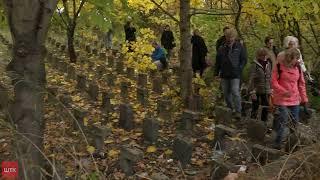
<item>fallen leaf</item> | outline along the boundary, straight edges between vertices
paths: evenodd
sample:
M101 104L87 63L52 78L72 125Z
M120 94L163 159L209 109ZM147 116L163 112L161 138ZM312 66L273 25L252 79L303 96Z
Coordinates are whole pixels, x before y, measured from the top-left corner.
M114 158L117 156L119 156L117 155L121 152L119 150L113 149L109 151L108 154L109 157Z
M169 149L164 152L166 155L170 155L174 152L173 151Z
M87 146L87 150L91 155L95 150L96 149L92 146Z
M148 154L149 153L153 153L157 151L157 148L154 146L149 146L147 149Z

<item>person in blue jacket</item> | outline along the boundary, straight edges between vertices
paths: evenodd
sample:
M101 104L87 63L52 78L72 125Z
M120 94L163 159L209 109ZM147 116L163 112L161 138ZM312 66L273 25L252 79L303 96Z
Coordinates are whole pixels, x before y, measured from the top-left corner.
M165 69L167 66L166 58L166 54L162 47L155 41L153 41L152 44L153 47L155 48L151 56L152 60L152 62L156 64L158 69L161 70L161 69Z

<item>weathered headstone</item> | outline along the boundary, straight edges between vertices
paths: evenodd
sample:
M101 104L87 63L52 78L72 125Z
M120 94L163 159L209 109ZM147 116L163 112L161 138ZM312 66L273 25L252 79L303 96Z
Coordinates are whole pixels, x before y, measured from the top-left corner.
M62 104L67 107L71 107L72 100L71 96L66 94L63 94L59 96L59 99Z
M134 79L135 75L135 71L134 68L129 67L128 66L126 70L127 76L129 79Z
M143 131L144 139L149 142L154 143L157 141L159 132L158 133L159 129L159 123L156 119L150 118L146 118L143 123Z
M114 57L112 56L108 56L108 67L113 68L114 66Z
M93 136L93 140L94 142L95 148L98 152L102 152L103 151L104 143L106 136L110 134L111 132L111 130L103 126L95 125L93 125L91 132Z
M84 119L86 116L88 112L85 110L79 107L75 107L73 110L74 119L73 120L73 128L74 130L78 130L80 127L83 131L84 129Z
M169 74L168 73L164 71L163 73L162 71L162 84L168 84L169 76Z
M127 104L121 104L120 107L120 113L119 126L124 129L128 131L132 130L134 127L134 118L133 111L131 105Z
M148 90L145 88L143 88L137 87L137 99L141 105L146 106L148 102Z
M266 131L267 133L267 128L264 122L260 120L260 121L252 119L247 121L247 134L249 138L253 141L257 143L264 143L265 135Z
M174 140L173 145L173 151L175 159L179 160L183 168L189 163L191 162L192 152L192 147L193 149L192 142L192 141L186 138L180 137L178 137Z
M211 174L211 179L223 179L231 172L233 171L231 170L235 168L235 166L230 163L225 162L218 160L213 160L213 164Z
M159 99L157 102L157 111L159 118L167 120L171 120L171 101L166 99Z
M226 135L227 136L232 137L236 135L237 134L237 130L226 126L221 124L219 124L215 126L214 137L214 143L220 142L219 143L223 142L223 141Z
M218 106L216 106L215 111L215 118L217 125L218 123L220 124L224 124L229 125L232 120L232 110L226 107Z
M150 79L152 79L156 77L157 75L157 70L151 70L150 69L149 74Z
M87 87L86 83L87 81L86 80L86 76L82 75L77 75L77 83L76 88L78 88L80 90L86 90L86 85Z
M203 100L201 96L201 95L194 94L191 96L192 98L189 104L189 109L194 110L192 111L200 112L202 110L203 106Z
M120 167L124 173L128 176L133 175L134 173L133 169L133 165L138 161L142 159L143 155L143 153L140 149L129 147L122 147L120 152L119 163Z
M194 126L200 119L200 115L199 113L188 110L184 110L182 114L181 121L180 129L183 130L192 131Z
M103 112L107 114L111 112L112 110L111 98L111 94L108 92L103 92L102 95L102 108Z
M106 53L104 52L100 52L99 55L100 60L102 60L102 62L106 62Z
M120 89L121 91L121 97L124 102L126 102L128 99L128 91L131 85L130 82L124 81L123 82L122 80Z
M86 45L85 48L85 49L87 53L91 53L91 49L90 45Z
M147 85L147 74L140 73L138 74L137 85L139 87L145 87L146 89Z
M68 78L72 79L76 79L77 75L76 76L76 71L75 67L71 66L73 65L69 65L68 64L67 69Z
M113 74L114 73L109 73L108 75L107 73L106 79L107 77L107 82L108 86L114 86L115 84L115 82L117 78L118 77Z
M124 64L122 60L123 59L119 59L118 57L116 65L116 71L118 74L122 74L124 71Z
M162 84L161 77L159 76L155 76L153 79L152 83L153 87L152 85L152 91L157 92L155 93L161 94L162 92Z
M268 162L270 160L274 160L279 159L282 154L281 151L274 149L269 148L258 144L256 144L252 146L252 154L254 158L254 160L256 160L262 164L264 164Z
M98 99L99 93L99 85L98 87L97 82L93 81L92 80L89 84L88 93L91 99L95 101Z

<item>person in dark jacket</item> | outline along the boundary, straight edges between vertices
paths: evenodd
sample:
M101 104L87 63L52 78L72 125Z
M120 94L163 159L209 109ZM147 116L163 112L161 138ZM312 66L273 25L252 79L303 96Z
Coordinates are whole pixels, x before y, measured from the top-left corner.
M249 85L248 89L251 96L252 104L252 109L251 118L256 119L259 106L269 106L269 99L271 92L271 78L273 61L271 56L273 56L267 48L260 48L256 53L256 57L251 66L250 70L249 81ZM264 107L262 110L261 115L261 120L265 122L266 124L268 117L268 108Z
M206 56L208 52L208 50L204 40L200 35L199 30L195 29L193 35L191 39L192 47L192 68L194 73L197 73L195 72L200 71L200 75L201 77L206 67Z
M170 26L168 25L166 25L161 37L161 42L162 46L166 49L167 53L167 60L169 60L172 52L172 50L175 46L173 33L170 29Z
M153 41L152 44L153 48L154 46L154 51L153 51L151 56L152 62L156 65L158 70L162 70L166 68L167 67L167 63L165 53L161 46L155 41Z
M136 41L136 37L135 34L136 30L135 27L132 26L132 22L131 21L127 21L127 22L124 27L125 33L125 40L129 42Z
M226 39L225 36L226 30L231 29L227 26L223 28L223 31L224 35L219 38L216 43L216 51L218 51L219 47L223 45L224 44Z
M224 45L219 48L216 56L215 73L216 76L220 76L222 79L222 87L225 100L228 107L235 110L235 114L234 114L237 119L241 119L241 107L240 84L240 78L242 74L243 69L246 64L247 60L247 54L246 50L240 42L236 40L237 36L237 32L233 29L227 29L225 35L226 40Z
M275 45L274 47L274 40L271 36L267 36L265 39L265 46L270 52L272 56L272 60L275 60L271 63L273 63L274 66L276 63L275 61L277 56L279 52L276 47Z

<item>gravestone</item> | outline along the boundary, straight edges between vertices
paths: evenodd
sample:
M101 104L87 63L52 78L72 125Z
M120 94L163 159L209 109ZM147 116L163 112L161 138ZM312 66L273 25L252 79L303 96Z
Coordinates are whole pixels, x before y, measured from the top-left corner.
M150 143L154 143L157 142L159 131L159 123L156 119L150 118L146 118L143 123L143 132L144 140L150 142Z
M149 71L149 77L152 79L156 77L157 75L157 70L153 70L153 69ZM159 75L159 77L160 77L160 76Z
M267 128L264 122L260 120L260 121L252 119L247 121L247 134L250 139L254 142L258 143L262 143L263 145L265 137L265 135L266 131L267 133Z
M73 65L68 65L67 69L68 77L68 78L72 79L76 79L77 75L76 76L76 71L75 67L71 66Z
M159 118L166 120L171 120L171 107L172 105L170 100L166 99L159 99L157 102L157 111Z
M90 132L91 132L93 136L93 140L94 142L95 148L98 152L102 152L103 151L104 143L106 136L109 136L107 135L111 134L111 130L108 128L103 126L97 125L93 125L93 126Z
M108 92L103 92L102 95L102 109L103 113L109 114L112 110L111 98L111 94Z
M189 109L194 110L192 111L200 112L203 108L203 100L201 95L194 94L191 96L192 98L189 104Z
M63 94L59 96L59 99L62 104L66 107L71 107L72 100L71 96L66 94Z
M215 109L215 118L216 124L225 124L227 125L231 123L232 119L232 110L229 108L220 106L216 106Z
M99 59L103 61L101 62L106 62L106 53L104 52L100 52L99 55Z
M219 124L215 126L214 137L214 144L219 143L221 144L225 138L225 136L233 137L234 136L237 134L237 130L226 126L222 124Z
M134 79L135 75L135 71L134 68L129 67L128 66L126 70L127 73L127 77L130 79Z
M95 101L98 100L99 92L99 85L98 87L97 82L93 81L92 80L89 84L88 93L91 99Z
M134 127L134 118L133 111L131 105L127 104L121 104L120 107L120 113L119 126L124 129L128 131L132 130Z
M256 160L263 165L269 161L272 160L276 160L280 158L283 153L281 151L274 149L270 148L257 144L256 144L252 146L252 154L254 158L253 160L256 161Z
M79 129L80 128L81 128L83 132L84 130L84 119L87 115L89 113L85 110L79 107L75 107L74 109L73 107L73 117L74 115L73 124L73 128L75 131Z
M139 149L131 147L125 146L124 145L121 149L120 153L119 162L120 167L124 173L128 176L132 175L134 174L133 167L135 163L143 158L143 152Z
M114 66L114 57L112 56L108 56L108 67L113 68Z
M164 71L163 73L162 71L162 84L168 84L169 76L169 74L168 73Z
M180 129L182 130L191 131L192 131L194 126L200 119L200 115L199 113L188 110L184 110L182 114L181 121Z
M77 75L77 83L76 88L80 90L86 90L86 76L82 75Z
M116 76L112 73L108 73L106 77L108 86L114 86L115 84L116 79L117 81L117 76Z
M138 101L141 105L146 106L148 102L148 90L145 88L143 88L137 87L137 99Z
M145 87L146 89L147 85L147 74L139 73L138 76L137 82L137 86L140 87L144 88Z
M155 76L153 79L152 83L153 87L152 85L152 91L154 91L156 93L161 94L162 92L162 84L161 77L159 76Z
M174 141L173 144L173 150L174 158L179 161L180 161L182 167L184 168L187 164L191 162L192 152L192 147L193 149L192 142L192 141L186 138L181 137L177 137Z
M104 66L100 65L98 66L97 66L96 70L96 74L98 79L101 79L104 73L105 75L106 71L106 68Z
M91 49L90 45L86 45L85 48L85 49L87 53L91 53Z
M120 88L121 92L121 97L124 102L128 101L128 91L131 85L131 83L126 81L122 81L121 84Z
M212 168L211 175L210 174L211 179L217 179L221 180L225 178L231 171L232 173L234 168L235 170L235 165L232 164L227 162L224 162L220 160L213 160L213 164ZM235 173L238 171L234 172Z
M117 59L116 67L116 71L118 74L122 74L124 71L124 65L122 59L117 58L119 59Z

